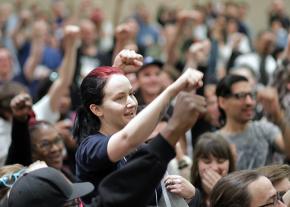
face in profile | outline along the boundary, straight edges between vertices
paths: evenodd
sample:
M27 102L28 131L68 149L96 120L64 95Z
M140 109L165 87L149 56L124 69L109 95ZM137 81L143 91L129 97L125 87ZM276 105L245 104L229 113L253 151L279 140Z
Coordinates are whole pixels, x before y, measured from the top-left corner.
M199 174L202 178L203 176L203 174L207 171L212 170L219 174L219 175L224 176L228 174L229 170L229 160L224 158L219 158L212 156L214 155L210 155L206 157L204 156L198 159L198 168Z
M251 200L250 207L271 207L269 206L278 207L286 207L286 205L281 202L276 190L275 189L269 179L263 176L260 176L259 178L248 185L248 191L251 196Z

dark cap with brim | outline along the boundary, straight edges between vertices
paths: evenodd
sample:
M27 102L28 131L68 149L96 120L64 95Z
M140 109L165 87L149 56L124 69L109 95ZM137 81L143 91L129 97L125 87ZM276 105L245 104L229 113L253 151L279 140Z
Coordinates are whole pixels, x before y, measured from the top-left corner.
M66 202L85 195L91 192L95 188L92 184L88 182L78 183L72 183L59 171L53 168L49 167L45 167L31 172L22 176L22 177L18 179L12 187L8 197L8 207L18 207L22 206L37 207L48 207L55 206L53 207L63 206Z
M150 56L148 56L144 58L143 64L140 68L137 73L146 68L149 66L154 65L158 66L160 69L161 71L164 64L163 62L157 59Z

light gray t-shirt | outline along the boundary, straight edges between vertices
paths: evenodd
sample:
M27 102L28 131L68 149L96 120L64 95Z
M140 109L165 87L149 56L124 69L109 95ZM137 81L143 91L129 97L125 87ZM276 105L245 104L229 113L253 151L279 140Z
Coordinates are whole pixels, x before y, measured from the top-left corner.
M253 169L262 166L278 162L277 157L279 157L276 152L278 151L275 144L275 140L281 133L280 129L275 125L265 120L261 120L259 121L254 121L250 122L247 128L244 132L236 134L227 134L223 132L219 131L215 132L220 134L227 139L230 143L234 145L237 155L237 170L249 169Z

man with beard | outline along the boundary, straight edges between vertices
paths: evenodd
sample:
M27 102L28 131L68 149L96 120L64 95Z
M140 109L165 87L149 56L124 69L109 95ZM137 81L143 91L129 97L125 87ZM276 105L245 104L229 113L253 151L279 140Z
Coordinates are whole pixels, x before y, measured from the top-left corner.
M251 85L245 77L238 75L228 75L221 80L217 86L216 93L218 100L219 108L221 112L221 119L223 126L218 132L229 140L233 147L233 149L237 156L237 167L239 170L244 169L251 169L266 165L275 162L275 152L281 152L290 157L290 151L285 149L290 149L290 139L289 128L282 110L279 104L277 93L274 89L269 88L264 89L257 94L257 100L262 104L264 111L271 119L272 123L264 119L257 121L251 121L255 114L254 115L254 110L256 103L256 94Z

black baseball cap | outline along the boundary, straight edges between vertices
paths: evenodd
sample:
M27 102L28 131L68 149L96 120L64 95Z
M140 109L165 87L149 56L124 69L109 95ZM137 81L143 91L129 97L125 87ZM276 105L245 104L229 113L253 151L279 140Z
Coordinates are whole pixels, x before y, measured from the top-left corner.
M87 194L91 192L95 188L90 182L74 183L70 182L61 172L53 168L49 167L45 167L25 174L16 181L12 187L7 198L6 205L8 207L25 207L23 206L32 207L61 207L68 201L78 198Z
M137 73L149 66L152 65L157 65L162 71L162 68L164 64L162 61L155 58L151 56L146 56L148 57L145 57L143 61L143 65L140 68Z

